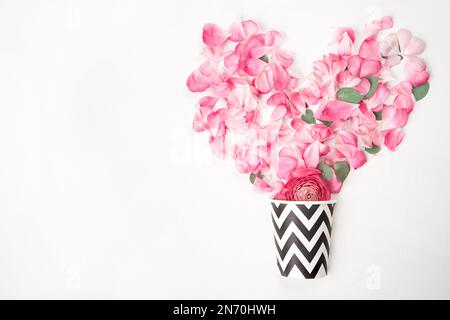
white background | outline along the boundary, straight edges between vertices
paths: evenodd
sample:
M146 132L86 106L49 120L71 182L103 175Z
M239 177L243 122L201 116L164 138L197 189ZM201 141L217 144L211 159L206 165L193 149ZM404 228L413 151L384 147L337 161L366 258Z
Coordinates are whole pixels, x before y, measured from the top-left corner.
M449 103L450 1L293 1L240 0L208 1L0 1L0 298L378 298L450 298L450 193ZM231 162L219 161L210 154L207 136L193 133L191 127L196 97L186 90L185 79L200 61L202 27L207 21L226 26L238 18L253 19L265 27L280 30L285 37L284 47L296 56L296 69L307 75L313 62L325 52L337 26L359 26L384 14L394 14L396 26L410 29L429 44L425 57L432 74L430 95L417 105L407 127L405 141L395 153L384 152L350 175L340 196L334 223L331 270L328 278L312 281L287 280L280 277L276 265L269 209L264 196L254 193L246 176L239 175Z

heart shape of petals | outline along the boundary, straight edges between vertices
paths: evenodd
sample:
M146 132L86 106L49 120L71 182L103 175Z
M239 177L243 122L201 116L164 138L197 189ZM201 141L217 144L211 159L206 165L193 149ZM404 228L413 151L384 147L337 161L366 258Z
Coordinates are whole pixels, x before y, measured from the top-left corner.
M368 23L360 33L348 27L337 30L331 51L313 64L311 73L303 76L297 75L290 69L294 61L293 56L281 47L282 37L278 31L262 32L256 22L250 20L238 21L225 29L213 23L205 24L202 35L204 62L189 75L186 83L189 91L202 94L195 109L193 125L195 132L208 132L210 145L214 154L221 158L232 158L239 172L250 175L250 180L257 190L268 193L279 200L306 201L329 200L332 194L340 193L343 183L351 169L358 169L385 146L391 151L395 151L404 138L403 128L407 123L416 101L421 99L428 93L430 76L426 63L417 56L425 50L425 43L409 31L402 29L382 37L382 32L393 27L393 17L384 17ZM398 78L393 70L398 67L403 68L404 78Z

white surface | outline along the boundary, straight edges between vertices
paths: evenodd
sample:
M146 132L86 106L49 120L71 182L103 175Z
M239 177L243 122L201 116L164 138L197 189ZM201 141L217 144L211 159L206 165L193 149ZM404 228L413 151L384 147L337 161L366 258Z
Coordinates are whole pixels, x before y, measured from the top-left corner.
M449 101L450 1L440 1L241 1L0 1L0 298L450 298L450 215L449 196L450 164L449 131L450 105ZM408 28L428 43L425 57L432 73L430 95L415 108L407 128L405 140L396 153L384 153L350 176L341 194L334 221L331 272L327 278L313 281L293 281L280 278L276 267L269 209L263 197L254 193L246 176L237 175L232 164L213 159L205 136L192 133L191 126L195 97L185 89L185 79L200 60L201 30L204 23L212 21L225 26L238 18L252 18L269 28L279 29L285 36L285 47L295 54L297 68L305 73L310 71L312 61L322 56L336 26L357 26L384 13L394 15L398 27Z

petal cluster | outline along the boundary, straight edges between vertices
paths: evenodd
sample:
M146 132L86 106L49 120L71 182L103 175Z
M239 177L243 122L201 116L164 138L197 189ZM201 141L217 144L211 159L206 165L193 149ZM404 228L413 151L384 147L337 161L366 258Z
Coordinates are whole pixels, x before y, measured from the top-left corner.
M193 127L196 132L207 132L212 152L222 158L232 158L239 172L251 175L251 181L257 189L290 200L323 200L340 191L343 182L351 168L357 169L366 163L369 156L376 153L384 146L393 152L404 139L403 129L417 100L421 99L428 90L430 76L425 62L417 56L425 50L424 42L404 29L386 34L393 26L392 17L385 17L367 24L361 32L348 28L339 29L332 44L335 48L313 64L311 73L304 76L297 75L292 71L293 57L281 47L282 35L274 29L263 33L254 21L250 20L236 22L226 29L211 23L205 25L202 33L204 62L187 78L187 86L191 92L201 93L194 115Z

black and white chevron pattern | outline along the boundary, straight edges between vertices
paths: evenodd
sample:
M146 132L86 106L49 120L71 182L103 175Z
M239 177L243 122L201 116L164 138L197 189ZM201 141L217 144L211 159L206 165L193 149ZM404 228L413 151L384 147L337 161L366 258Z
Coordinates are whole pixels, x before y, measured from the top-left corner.
M316 278L325 276L328 271L328 263L330 248L330 241L332 226L332 218L335 201L304 202L283 201L271 200L271 206L272 220L274 227L275 244L277 249L277 264L282 276L300 278Z

